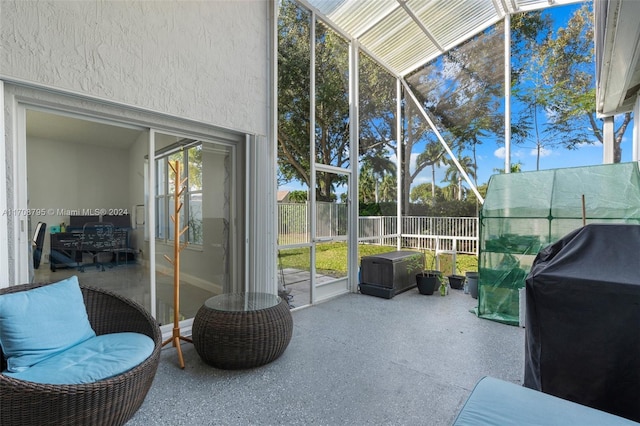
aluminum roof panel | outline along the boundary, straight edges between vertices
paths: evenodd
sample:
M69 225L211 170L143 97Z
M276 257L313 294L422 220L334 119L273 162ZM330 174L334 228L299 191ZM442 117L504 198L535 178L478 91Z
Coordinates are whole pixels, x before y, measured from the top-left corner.
M506 13L513 13L579 2L583 0L298 0L303 4L315 10L320 16L349 37L358 41L362 47L373 55L395 74L403 76L455 46L471 38L502 19Z
M484 0L457 0L445 2L435 2L418 10L418 6L423 2L420 0L413 0L407 3L408 7L416 10L416 15L421 21L430 23L429 29L441 46L449 46L457 40L462 38L467 39L468 33L478 33L504 16L497 13L492 3Z
M387 64L395 69L403 69L411 65L419 58L424 60L429 56L438 54L439 50L436 46L415 22L401 9L397 9L362 36L359 41L372 53L376 56L383 59Z

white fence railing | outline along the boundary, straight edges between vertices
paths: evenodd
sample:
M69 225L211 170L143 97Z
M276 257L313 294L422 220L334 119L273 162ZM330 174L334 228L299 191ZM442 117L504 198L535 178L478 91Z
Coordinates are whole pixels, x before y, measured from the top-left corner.
M401 225L402 232L400 236L397 227L397 220L395 216L365 216L358 219L358 242L379 245L396 246L398 237L401 237L401 248L429 249L441 253L451 253L478 254L478 219L474 217L425 217L407 216L402 218ZM278 245L285 246L310 243L309 220L310 216L307 203L278 203ZM316 218L316 233L321 236L343 235L346 230L347 212L346 205L335 203L318 203Z
M478 254L478 218L474 217L418 217L408 216L402 218L402 247L433 250L440 253L453 253Z
M307 204L297 203L278 203L278 244L282 246L287 245L301 244L310 242L309 216Z

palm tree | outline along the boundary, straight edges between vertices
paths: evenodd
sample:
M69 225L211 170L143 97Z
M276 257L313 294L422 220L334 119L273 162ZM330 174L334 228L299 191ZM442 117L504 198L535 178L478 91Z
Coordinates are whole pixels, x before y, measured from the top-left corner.
M459 199L457 200L462 200L462 175L456 164L451 160L449 160L445 163L449 166L445 173L445 179L441 182L448 182L453 187L448 191L452 196L451 192L456 193L457 197L450 197ZM468 156L465 156L458 159L458 162L462 168L469 177L474 179L476 178L475 167L472 159Z
M360 170L358 182L359 190L359 200L364 203L369 203L375 201L376 189L376 185L377 183L375 178L371 167L368 163L364 163Z
M425 148L425 151L418 156L417 162L421 164L425 163L430 165L432 173L431 189L432 195L432 202L435 202L435 173L436 167L445 164L444 149L439 142L429 142Z
M385 180L390 175L395 176L396 165L387 157L379 155L367 156L362 159L363 167L362 165L362 170L366 169L370 171L371 175L375 182L375 203L379 202L380 198L379 193L379 186L380 182Z
M381 201L391 202L396 200L397 196L397 181L395 176L386 174L380 184L380 197Z

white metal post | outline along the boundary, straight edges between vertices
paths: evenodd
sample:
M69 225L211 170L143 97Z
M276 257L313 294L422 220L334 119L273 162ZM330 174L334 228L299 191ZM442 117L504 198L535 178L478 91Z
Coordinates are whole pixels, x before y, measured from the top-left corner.
M350 45L349 71L350 127L350 139L349 144L351 173L349 179L347 207L348 209L348 219L347 223L348 229L347 237L348 251L348 287L351 292L357 292L359 282L358 277L358 237L359 233L358 228L359 205L358 192L359 178L358 174L359 146L359 59L358 55L359 47L357 40L352 39Z
M9 285L9 244L7 220L0 220L0 289ZM7 145L4 114L0 121L0 172L3 176L7 176L6 169L6 159ZM8 208L7 201L6 185L0 185L0 209L3 213ZM5 111L4 104L4 82L0 79L0 111Z
M633 115L634 119L632 143L632 161L640 161L640 94L638 94L635 101Z
M402 196L403 192L402 183L402 167L401 167L403 159L402 150L403 143L402 136L402 85L399 77L396 80L396 144L396 154L397 196L397 202L396 223L397 235L396 242L397 250L401 250L402 220L402 206L403 200Z
M156 227L156 170L155 145L156 131L150 128L148 143L148 174L147 191L148 195L146 216L145 221L148 227L149 249L148 257L150 276L150 312L153 317L157 319L156 286L156 253L155 249Z
M610 164L614 163L614 116L604 117L603 132L603 164Z
M511 169L511 145L511 78L511 40L510 15L508 12L505 16L504 27L504 82L505 110L504 114L505 136L505 156L504 163L505 173L510 173Z
M316 106L315 97L315 80L316 76L315 69L315 63L316 15L313 10L311 14L310 35L310 88L309 129L310 159L310 180L309 197L308 195L310 210L310 234L311 238L310 257L310 304L315 303L316 295L315 287L316 283L316 268L315 264L316 250L315 242L316 236L317 211L316 200L316 173L315 160L316 156L315 145Z

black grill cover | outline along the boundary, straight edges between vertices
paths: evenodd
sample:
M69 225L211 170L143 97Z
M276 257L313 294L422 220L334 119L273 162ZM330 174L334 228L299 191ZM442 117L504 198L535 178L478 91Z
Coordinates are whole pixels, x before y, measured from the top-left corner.
M557 242L540 251L526 280L526 317L524 386L640 422L640 225L594 224L585 226L567 235Z

